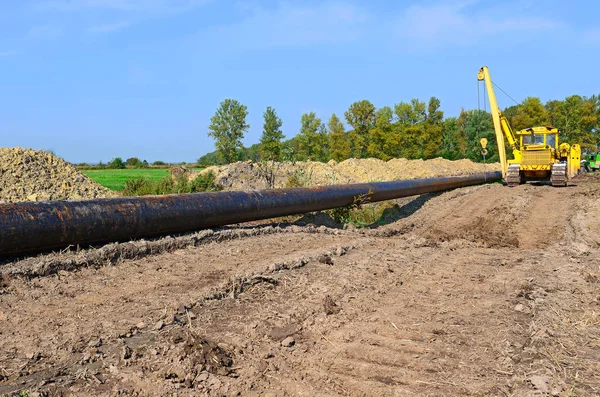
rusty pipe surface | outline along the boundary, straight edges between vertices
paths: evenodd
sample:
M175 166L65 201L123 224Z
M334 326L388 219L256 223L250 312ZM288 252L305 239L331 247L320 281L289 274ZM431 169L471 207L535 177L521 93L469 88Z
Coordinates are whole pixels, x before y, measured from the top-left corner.
M370 203L501 180L500 171L464 176L398 181L252 191L213 192L188 194L98 199L79 201L62 201L28 202L0 204L0 255L8 255L62 248L72 245L84 245L120 241L185 232L248 221L258 220L347 206L352 204L356 197L366 197Z

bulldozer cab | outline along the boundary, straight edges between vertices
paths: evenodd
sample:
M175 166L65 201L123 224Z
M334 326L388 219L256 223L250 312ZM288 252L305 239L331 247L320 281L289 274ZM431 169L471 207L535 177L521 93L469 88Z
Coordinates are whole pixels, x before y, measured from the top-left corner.
M520 136L520 144L522 148L526 150L545 149L551 149L558 150L558 131L556 128L546 127L534 127L517 132Z

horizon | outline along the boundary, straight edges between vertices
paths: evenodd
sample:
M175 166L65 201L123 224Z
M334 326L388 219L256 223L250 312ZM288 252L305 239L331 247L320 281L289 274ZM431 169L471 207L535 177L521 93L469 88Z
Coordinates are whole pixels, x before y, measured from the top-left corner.
M387 1L218 2L214 0L35 0L0 4L0 82L3 94L0 100L0 116L3 122L2 146L51 150L71 163L104 163L116 157L137 157L151 162L191 163L214 149L213 140L207 136L209 121L223 99L236 99L248 107L250 128L243 141L246 148L259 141L262 130L262 113L271 105L282 119L285 140L298 134L301 114L313 111L325 122L333 112L341 119L352 102L367 99L378 108L417 98L424 101L434 96L440 99L444 117L458 116L461 108L477 109L476 74L481 66L488 65L493 81L519 102L530 96L546 101L577 94L585 97L600 93L600 76L582 69L582 63L596 65L600 57L600 30L595 21L600 5L589 0L566 4L557 0L520 2L462 1L395 2ZM497 92L501 109L513 105L512 100Z

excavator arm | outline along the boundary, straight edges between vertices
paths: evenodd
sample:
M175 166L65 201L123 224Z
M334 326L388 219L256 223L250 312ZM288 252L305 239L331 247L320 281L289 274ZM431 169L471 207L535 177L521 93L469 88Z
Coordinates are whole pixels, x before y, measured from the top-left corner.
M505 139L513 150L518 150L518 142L508 122L507 118L503 115L498 106L495 94L489 72L488 67L484 66L479 70L478 77L478 81L484 81L487 90L494 127L502 171L503 178L506 178L508 165L505 148Z

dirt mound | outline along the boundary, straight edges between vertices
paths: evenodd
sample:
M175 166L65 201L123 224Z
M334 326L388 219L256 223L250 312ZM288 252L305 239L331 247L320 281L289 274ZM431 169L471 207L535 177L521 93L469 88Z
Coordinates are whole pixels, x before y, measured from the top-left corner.
M201 173L213 172L216 176L216 183L226 190L251 190L271 187L267 181L270 174L274 182L272 187L309 186L414 179L445 176L453 176L499 170L499 164L481 164L466 160L452 161L440 158L428 160L421 160L393 159L387 162L377 159L349 159L339 163L332 160L328 163L308 162L263 164L248 162L238 162L223 166L214 166L206 169Z
M0 202L40 201L51 200L76 200L116 196L116 194L96 183L80 172L71 164L47 152L38 150L18 148L0 148Z

